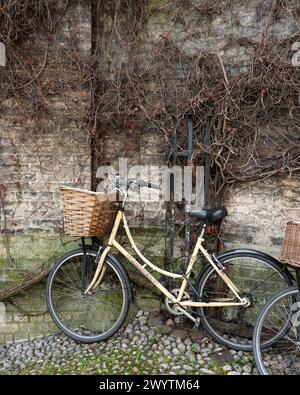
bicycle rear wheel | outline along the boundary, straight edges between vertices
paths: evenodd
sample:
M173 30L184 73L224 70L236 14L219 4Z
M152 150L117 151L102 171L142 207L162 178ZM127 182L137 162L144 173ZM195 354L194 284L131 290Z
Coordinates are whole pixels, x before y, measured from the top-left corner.
M240 295L248 298L251 302L249 307L231 306L233 307L204 307L198 309L202 324L205 329L215 340L229 348L236 350L247 351L252 351L252 340L253 332L257 317L266 300L279 289L285 288L292 285L291 277L285 267L264 256L260 256L245 252L237 252L227 257L220 257L220 261L225 268L225 272L239 290ZM208 266L200 276L198 281L197 292L198 292L197 301L212 302L216 302L224 298L233 301L238 302L236 297L215 271L212 266ZM263 346L267 346L277 339L270 338Z
M100 284L93 293L85 295L84 292L94 275L97 265L95 261L97 250L86 248L86 256L82 249L72 251L62 257L52 269L48 277L46 285L46 301L50 315L59 329L72 338L79 341L87 343L95 342L104 340L108 338L118 331L125 321L128 312L130 301L130 284L126 273L122 267L114 262L111 258L107 257L105 261L105 272Z
M300 375L300 293L297 287L291 287L278 292L272 296L263 308L259 316L254 330L253 341L253 351L258 372L262 375ZM276 341L271 348L265 349L261 346L271 337L276 337Z

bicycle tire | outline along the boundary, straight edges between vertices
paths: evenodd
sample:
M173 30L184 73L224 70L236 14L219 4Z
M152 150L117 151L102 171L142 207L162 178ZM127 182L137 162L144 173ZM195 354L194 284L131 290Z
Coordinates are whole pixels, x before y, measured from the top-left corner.
M233 264L238 259L244 258L257 260L271 268L282 278L283 288L285 288L292 285L291 277L289 272L285 270L285 267L278 262L278 263L273 260L269 259L264 255L258 255L254 256L250 253L244 252L239 252L230 254L230 257L220 257L221 264L226 268L226 266L231 260ZM209 311L213 308L209 307L198 308L198 312L202 325L209 335L219 343L233 350L246 351L252 351L252 346L249 339L249 344L243 344L238 342L222 336L215 331L209 321L208 317ZM194 300L199 301L207 299L205 296L205 286L211 275L216 272L212 266L208 265L199 276L196 287L197 294ZM235 285L239 288L239 284L234 281ZM254 328L254 322L253 324L253 330ZM251 338L252 340L252 333Z
M258 318L254 329L253 340L253 353L256 365L257 370L260 375L269 375L268 371L265 365L262 354L262 350L265 350L265 347L262 347L261 340L261 333L263 326L265 320L269 312L274 305L279 301L284 298L288 296L298 295L298 300L300 297L300 293L298 287L290 287L285 289L281 290L273 295L263 307ZM285 337L282 333L280 337Z
M105 262L113 272L115 272L120 282L122 289L124 299L122 303L122 307L118 318L111 328L110 328L103 333L93 336L84 336L75 332L66 326L66 324L60 319L53 302L52 298L54 280L60 269L69 262L72 258L83 257L84 253L82 248L73 250L61 257L58 262L54 265L49 274L47 279L45 292L46 296L46 303L51 317L56 325L61 331L74 340L86 343L100 342L114 335L122 326L127 316L130 304L131 296L131 286L126 272L122 265L114 261L111 257L107 256ZM96 258L97 250L92 248L86 248L86 256Z

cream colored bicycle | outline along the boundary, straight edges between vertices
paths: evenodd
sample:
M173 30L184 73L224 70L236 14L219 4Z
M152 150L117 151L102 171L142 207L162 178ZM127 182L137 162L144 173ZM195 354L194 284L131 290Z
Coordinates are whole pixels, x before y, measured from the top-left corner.
M198 237L187 268L184 273L174 273L163 269L154 264L143 255L135 243L126 219L125 208L129 188L135 183L140 187L157 187L144 181L120 181L116 188L122 196L106 246L87 245L83 242L80 248L69 252L56 263L49 274L46 287L46 298L49 311L56 325L67 335L76 340L87 343L105 340L117 332L123 325L129 311L130 304L133 300L131 283L124 266L119 257L123 256L159 290L164 298L164 306L171 314L186 316L194 323L196 329L201 324L216 341L230 348L240 350L251 350L253 328L262 305L276 290L292 285L292 278L286 267L269 255L251 249L238 249L219 254L210 254L203 246L208 224L215 224L227 215L227 210L223 207L208 209L190 210L189 215L202 220ZM135 257L118 241L117 234L122 223ZM171 278L172 289L166 288L164 280L167 277ZM202 254L208 264L201 268L199 258ZM111 253L117 250L118 256ZM271 337L267 345L272 344ZM191 274L201 272L195 276Z

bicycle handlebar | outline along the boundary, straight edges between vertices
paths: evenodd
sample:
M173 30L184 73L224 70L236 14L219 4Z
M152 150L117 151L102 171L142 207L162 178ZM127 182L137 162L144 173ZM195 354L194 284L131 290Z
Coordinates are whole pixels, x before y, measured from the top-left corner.
M143 187L154 189L159 189L159 185L153 184L153 183L142 180L138 180L140 181L134 181L138 186Z
M159 191L159 185L153 184L153 183L142 180L139 180L127 179L127 181L118 179L116 182L116 187L118 188L122 186L126 187L126 190L128 190L132 184L135 184L140 187L144 187L154 189L158 189Z

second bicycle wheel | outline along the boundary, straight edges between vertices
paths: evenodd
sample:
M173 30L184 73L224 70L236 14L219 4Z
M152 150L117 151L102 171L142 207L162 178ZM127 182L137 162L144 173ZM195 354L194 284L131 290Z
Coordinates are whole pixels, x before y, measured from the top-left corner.
M252 351L252 341L253 331L257 318L263 305L275 291L292 285L290 276L283 266L273 261L262 255L258 256L245 252L237 252L229 257L220 257L220 261L225 268L225 272L239 290L240 294L250 300L250 306L245 308L240 306L222 307L203 307L198 310L203 326L214 339L227 347L235 350L248 351ZM224 282L217 274L212 266L208 266L201 275L196 289L198 293L197 301L212 302L217 302L221 299L226 299L238 302L236 297ZM277 339L270 338L263 346L267 346Z
M300 293L297 287L290 287L274 294L263 308L258 318L253 337L253 351L258 372L262 375L300 375ZM271 337L276 337L276 341L271 348L263 349L262 344Z
M105 263L105 271L100 284L95 291L86 295L84 292L94 275L97 265L95 261L97 251L93 249L87 248L85 257L82 249L72 251L62 257L52 269L48 277L46 287L46 300L49 312L56 325L67 335L76 340L88 343L105 340L119 330L126 318L128 312L130 300L130 284L127 276L124 270L111 259L107 257Z

